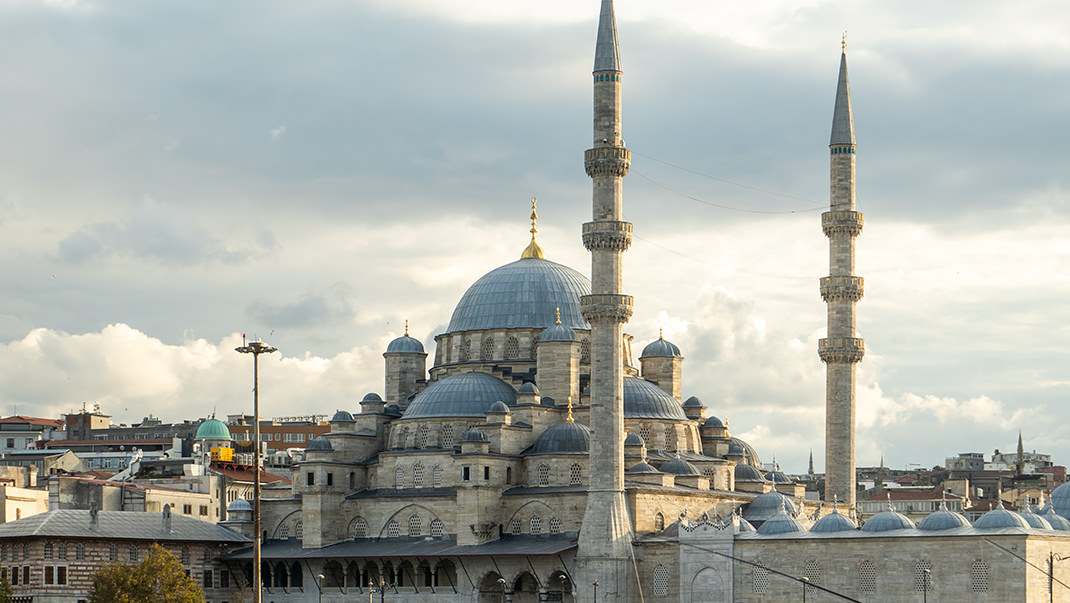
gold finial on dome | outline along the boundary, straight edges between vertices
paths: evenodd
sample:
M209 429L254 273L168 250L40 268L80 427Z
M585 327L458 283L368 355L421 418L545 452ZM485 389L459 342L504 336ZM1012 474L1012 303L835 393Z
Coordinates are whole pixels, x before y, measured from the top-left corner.
M664 339L663 334L663 328L661 327L659 327L659 340L663 340Z
M845 30L843 33L841 45L842 51L845 55L846 47L846 36L847 32Z
M572 423L574 422L573 414L573 410L572 399L570 395L567 399L568 404L567 409L567 414L566 421Z
M409 336L409 326L407 318L405 321L405 331L404 335L407 336Z
M521 255L521 259L537 258L540 259L544 258L544 254L541 248L536 241L537 225L536 199L534 197L531 199L532 211L530 216L531 222L531 227L530 231L532 235L531 241Z
M556 320L555 324L559 325L561 324L560 315L560 307L556 307Z

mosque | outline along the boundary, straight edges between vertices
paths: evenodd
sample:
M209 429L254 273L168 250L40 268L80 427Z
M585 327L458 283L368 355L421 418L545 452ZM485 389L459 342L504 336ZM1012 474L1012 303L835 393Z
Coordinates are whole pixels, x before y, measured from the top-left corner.
M532 241L518 258L483 275L459 299L445 332L436 336L431 365L422 343L405 332L385 349L385 390L363 396L359 409L337 411L328 434L309 442L303 462L293 470L293 497L262 500L264 601L349 601L368 596L395 601L513 602L562 601L947 601L1070 600L1070 568L1057 563L1070 555L1070 489L1055 498L1043 514L995 509L973 524L943 508L917 524L890 509L871 518L859 529L854 520L855 365L863 358L864 343L855 332L855 308L862 295L862 279L853 274L855 242L864 223L854 201L856 149L845 52L841 56L831 142L831 203L820 224L830 241L830 274L819 283L829 314L828 334L817 350L827 367L826 493L840 503L804 500L803 487L778 472L763 472L759 454L682 386L683 351L659 335L641 337L638 359L632 352L636 339L622 330L632 313L633 299L622 292L623 255L632 241L632 225L622 220L622 184L631 160L621 137L621 101L624 83L612 0L602 0L595 52L593 147L585 152L585 168L593 183L593 218L582 226L582 241L592 256L591 277L548 259L536 239L536 207L532 202ZM253 537L250 505L242 499L230 504L225 525ZM223 558L247 584L252 580L251 549Z

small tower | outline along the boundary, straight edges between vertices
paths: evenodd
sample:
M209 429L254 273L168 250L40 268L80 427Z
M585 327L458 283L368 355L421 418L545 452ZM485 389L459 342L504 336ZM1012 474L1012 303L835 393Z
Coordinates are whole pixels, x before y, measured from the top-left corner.
M676 345L664 339L663 333L659 331L659 339L647 345L643 350L640 357L640 361L643 378L657 383L660 388L674 397L678 402L682 401L682 363L684 358Z
M855 274L855 240L863 228L863 214L855 210L855 176L856 148L844 41L841 59L830 143L831 161L830 211L822 213L822 227L830 242L830 276L821 279L821 294L828 307L827 337L819 340L819 356L826 365L826 501L831 496L851 507L855 505L856 467L855 450L856 364L862 360L865 351L864 340L856 336L856 305L863 295L863 279Z
M404 335L395 339L389 343L386 351L383 355L385 359L385 392L387 404L396 404L403 406L408 398L417 391L417 384L426 379L426 354L421 342L409 335L408 321L406 319Z
M573 329L560 322L560 308L557 312L556 324L542 331L539 339L537 358L537 378L540 392L544 396L548 396L556 400L579 399L579 367L581 344L577 335Z

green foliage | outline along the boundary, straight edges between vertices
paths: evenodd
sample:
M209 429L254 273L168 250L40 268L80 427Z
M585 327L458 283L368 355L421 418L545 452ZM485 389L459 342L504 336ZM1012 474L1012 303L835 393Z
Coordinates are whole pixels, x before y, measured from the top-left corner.
M145 560L134 566L114 564L100 570L94 578L93 587L89 599L90 603L204 603L204 592L190 577L185 574L185 569L176 557L158 544L153 544Z
M8 603L12 600L13 592L9 582L6 578L2 578L4 579L0 579L0 603Z

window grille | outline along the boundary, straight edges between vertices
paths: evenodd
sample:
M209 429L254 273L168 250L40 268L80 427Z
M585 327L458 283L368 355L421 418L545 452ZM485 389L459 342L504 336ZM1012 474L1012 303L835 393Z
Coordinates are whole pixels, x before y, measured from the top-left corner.
M466 362L470 360L471 352L471 339L467 338L463 340L461 348L459 352L459 362Z
M44 546L44 560L51 560L53 557L53 547L52 543L46 543Z
M439 466L434 466L432 473L432 483L433 487L440 487L442 484L442 468Z
M129 547L129 561L135 564L138 560L138 550L135 544Z
M654 520L654 531L660 531L664 529L664 516L660 513L656 513Z
M572 464L570 468L570 485L581 485L582 472L580 464Z
M713 480L715 476L715 471L713 467L708 466L703 469L703 475L709 479Z
M423 468L422 464L417 463L413 469L413 486L417 488L422 487L423 483Z
M820 565L817 560L812 559L806 561L804 571L804 577L811 583L805 586L808 594L813 594L818 592L814 585L820 586L822 582L822 578Z
M541 337L537 334L532 338L531 348L531 352L530 356L533 360L537 360L537 347Z
M404 469L400 467L395 468L395 488L400 489L404 487Z
M876 593L876 568L874 562L867 560L863 560L859 567L859 575L860 591L864 593Z
M752 592L762 594L768 592L769 584L769 574L768 569L760 565L753 567Z
M989 568L984 560L975 560L971 567L971 591L975 593L986 593L988 589Z
M654 570L654 574L653 595L663 597L668 595L668 571L666 567L659 564Z
M84 560L85 556L85 549L84 544L79 543L76 547L76 560Z
M422 521L420 515L414 515L409 518L408 527L408 535L411 537L416 537L420 536L422 529Z
M287 539L289 536L289 527L286 525L284 525L280 527L280 532L279 534L281 539Z
M453 448L455 444L454 435L454 430L452 425L448 424L442 427L442 448Z
M6 561L8 558L8 545L4 543L0 549L0 561Z
M182 547L180 555L181 563L184 565L188 565L190 562L190 551L188 547Z
M353 523L353 538L367 538L367 522L362 518L357 518Z
M387 537L396 537L400 536L400 526L397 521L391 520L387 526Z
M518 535L522 533L522 521L518 518L514 518L511 522L510 531L512 535Z
M672 439L673 441L673 430L671 426L665 426L663 434L663 449L667 451L673 450Z
M399 443L399 448L403 449L407 447L409 443L409 428L406 426L402 428Z
M538 481L540 486L545 486L549 485L549 481L550 469L548 465L542 464L538 466Z
M515 337L511 336L507 338L504 356L506 360L511 360L519 358L519 340Z
M581 342L580 351L580 363L590 363L590 340L586 338L582 338L580 344Z
M113 544L109 548L109 560L113 562L117 561L118 555L118 549L117 545Z
M651 439L651 430L649 426L645 424L640 426L640 437L642 438L645 445L649 446L652 444Z
M529 532L532 534L542 534L542 523L540 517L535 516L530 519L529 528Z
M415 448L423 448L427 447L429 431L430 429L427 424L420 424L417 430Z
M444 532L444 525L442 521L437 518L431 521L430 528L430 532L431 536L435 537L439 537L443 536Z
M931 572L932 566L931 561L923 560L917 562L915 566L914 579L915 592L932 592L932 579Z
M481 359L485 361L492 360L494 353L494 342L493 338L488 336L483 339L481 346Z
M299 540L303 540L303 521L298 521L295 525L295 537Z
M549 526L550 534L560 534L562 526L560 520L555 517L550 518Z

